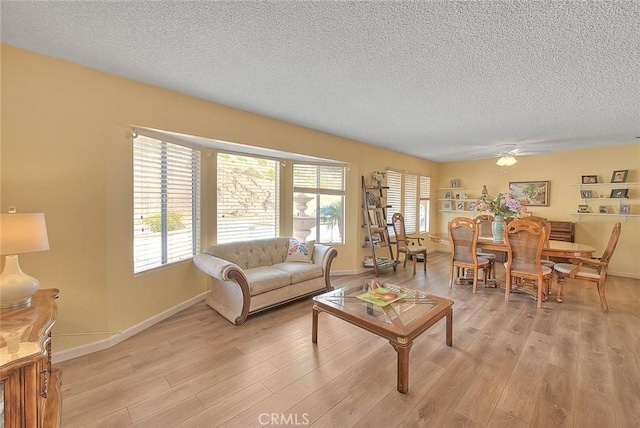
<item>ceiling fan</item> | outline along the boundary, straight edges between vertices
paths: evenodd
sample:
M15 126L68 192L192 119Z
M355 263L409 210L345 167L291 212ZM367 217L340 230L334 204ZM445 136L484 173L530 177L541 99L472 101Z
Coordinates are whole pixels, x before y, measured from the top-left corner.
M523 149L519 147L515 144L501 144L497 146L498 150L498 154L496 155L498 159L496 163L499 166L511 166L518 162L517 161L516 156L532 155L550 153L550 150L529 150Z

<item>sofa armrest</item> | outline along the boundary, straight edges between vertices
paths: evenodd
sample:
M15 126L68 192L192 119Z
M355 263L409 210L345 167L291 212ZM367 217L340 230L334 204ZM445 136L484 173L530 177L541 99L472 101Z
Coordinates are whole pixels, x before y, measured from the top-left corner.
M237 325L242 324L246 319L248 315L250 307L251 294L248 280L242 269L236 264L215 256L206 253L202 253L195 256L193 260L197 268L216 279L223 282L232 282L238 285L241 290L243 303L241 315L233 322Z
M330 246L320 244L316 244L313 251L312 258L313 263L321 266L323 270L325 283L327 290L334 290L330 283L330 273L331 265L338 253L336 249Z

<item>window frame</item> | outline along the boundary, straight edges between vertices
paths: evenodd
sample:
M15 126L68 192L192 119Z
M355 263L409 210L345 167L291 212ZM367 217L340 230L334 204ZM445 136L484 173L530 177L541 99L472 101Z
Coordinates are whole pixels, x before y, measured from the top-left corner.
M186 144L180 144L151 134L139 133L134 136L132 143L133 157L132 171L133 197L133 269L134 275L191 259L200 252L201 151ZM172 229L177 222L181 226L183 213L176 209L170 210L174 204L179 205L187 203L189 224L186 228L190 235L190 245L179 239L170 239L171 234L177 238L180 229ZM149 235L160 233L158 242Z
M303 193L310 196L313 195L316 207L321 207L322 196L339 196L341 200L339 209L340 213L337 223L340 240L333 241L332 239L328 241L321 239L322 228L317 226L315 236L313 239L318 243L326 245L341 245L345 243L345 232L344 228L345 220L346 192L346 166L338 163L320 163L300 161L292 161L292 175L293 192L292 196L294 202L292 224L296 219L296 208L295 203L296 194ZM296 186L296 166L305 167L317 167L316 174L316 187ZM341 169L341 189L322 187L321 179L322 167L329 168L337 168ZM321 225L321 209L316 209L314 218L316 226ZM333 237L333 225L331 228L331 238Z

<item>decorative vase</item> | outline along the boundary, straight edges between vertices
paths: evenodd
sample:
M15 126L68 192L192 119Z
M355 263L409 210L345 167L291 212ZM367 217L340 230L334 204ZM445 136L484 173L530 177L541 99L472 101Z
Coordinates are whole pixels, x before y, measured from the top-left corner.
M492 233L494 241L504 241L504 234L506 223L502 214L495 214L494 219L492 223Z

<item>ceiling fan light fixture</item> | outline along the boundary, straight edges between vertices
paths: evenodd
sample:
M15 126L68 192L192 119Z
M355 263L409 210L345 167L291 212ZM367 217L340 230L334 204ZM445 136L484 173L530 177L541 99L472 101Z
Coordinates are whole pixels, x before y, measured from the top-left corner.
M511 155L503 155L497 160L496 164L499 166L511 166L518 162L517 161L515 157Z

